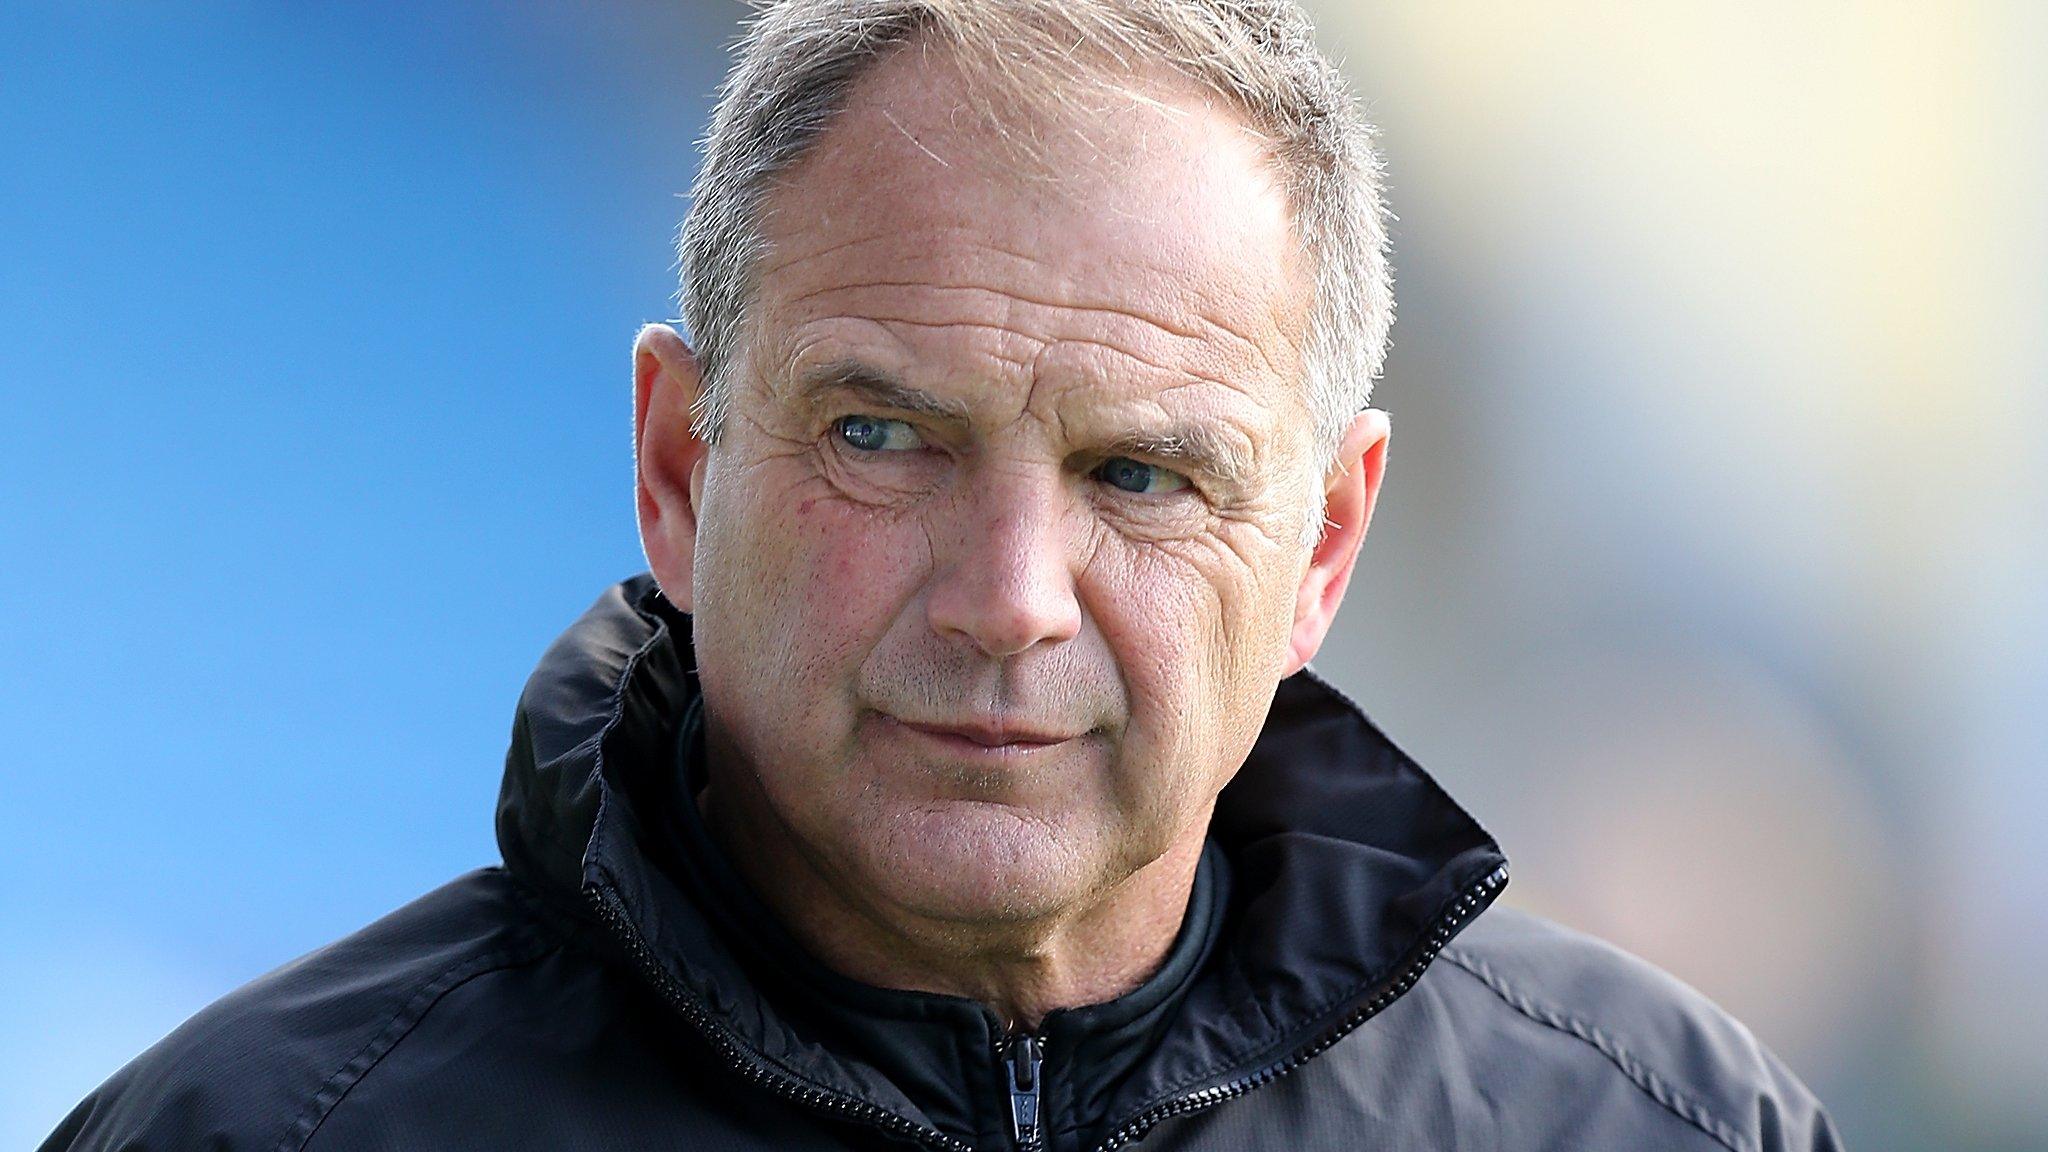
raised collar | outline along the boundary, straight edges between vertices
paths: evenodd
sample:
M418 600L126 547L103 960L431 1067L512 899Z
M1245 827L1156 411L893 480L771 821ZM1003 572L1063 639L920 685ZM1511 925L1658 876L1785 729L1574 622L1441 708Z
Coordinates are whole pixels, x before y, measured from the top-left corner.
M1051 1147L1114 1147L1161 1116L1250 1089L1312 1057L1407 989L1440 947L1505 884L1505 859L1490 837L1340 692L1306 671L1281 683L1261 738L1220 799L1209 832L1232 877L1216 938L1178 996L1177 1010L1145 1039L1152 1050L1111 1085L1077 1084L1061 1072L1057 1047L1048 1058L1044 1114ZM696 699L687 621L644 575L610 589L544 656L522 695L496 821L507 868L571 912L600 913L611 935L736 1070L788 1096L949 1149L985 1142L983 1121L956 1115L925 1086L903 1083L798 1011L772 1002L685 883L657 861L675 845L661 806L673 802L674 756L682 721ZM962 1037L977 1036L953 998L928 997L932 1010ZM964 1086L965 1098L1001 1104L997 1083ZM961 1051L963 1069L982 1054Z
M794 1028L828 1048L875 1068L902 1090L937 1127L981 1147L1001 1146L1011 1118L998 1107L1008 1092L1001 1070L1016 1040L987 1006L958 997L875 987L846 977L814 959L787 933L733 865L700 817L695 797L703 778L700 700L686 714L668 787L649 793L647 852L677 883L745 970L754 986ZM1048 1074L1042 1093L1047 1116L1078 1116L1101 1112L1108 1098L1156 1049L1219 938L1228 901L1228 864L1214 844L1205 846L1181 930L1160 969L1136 989L1109 1002L1050 1013L1033 1035Z

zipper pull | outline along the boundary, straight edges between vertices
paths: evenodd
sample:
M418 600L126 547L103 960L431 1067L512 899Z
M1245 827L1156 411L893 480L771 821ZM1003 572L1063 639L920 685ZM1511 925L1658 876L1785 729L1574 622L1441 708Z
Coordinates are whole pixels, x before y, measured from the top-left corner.
M1040 1145L1039 1108L1040 1104L1041 1044L1037 1036L1026 1034L1014 1038L1005 1060L1015 1141L1018 1149L1037 1149Z

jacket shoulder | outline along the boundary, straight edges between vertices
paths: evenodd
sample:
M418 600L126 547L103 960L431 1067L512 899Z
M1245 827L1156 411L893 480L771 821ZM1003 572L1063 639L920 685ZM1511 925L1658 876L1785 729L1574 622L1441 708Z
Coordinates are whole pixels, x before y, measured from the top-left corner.
M1732 1152L1769 1152L1776 1149L1837 1149L1840 1143L1826 1114L1809 1089L1742 1024L1702 994L1662 970L1606 942L1517 909L1496 906L1440 953L1453 969L1476 981L1512 1020L1503 1029L1521 1032L1522 1042L1549 1051L1576 1049L1577 1064L1605 1064L1611 1076L1624 1079L1640 1097Z
M76 1107L42 1146L43 1152L188 1148L281 1150L301 1147L329 1112L365 1073L394 1049L443 996L480 975L533 962L558 948L560 937L535 914L523 889L499 869L481 869L454 880L353 934L276 969L205 1008L110 1078Z

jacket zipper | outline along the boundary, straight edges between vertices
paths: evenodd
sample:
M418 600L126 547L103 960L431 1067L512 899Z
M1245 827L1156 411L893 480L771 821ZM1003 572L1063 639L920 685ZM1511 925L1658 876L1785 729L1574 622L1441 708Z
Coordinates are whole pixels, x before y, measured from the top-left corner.
M1307 1046L1240 1079L1202 1089L1149 1108L1122 1126L1096 1147L1095 1152L1111 1152L1136 1139L1163 1120L1200 1111L1245 1094L1291 1072L1334 1045L1409 990L1454 934L1494 900L1508 880L1508 868L1504 864L1468 887L1438 919L1407 962L1399 968L1359 1010Z
M594 881L583 889L605 923L632 956L642 975L656 987L665 1000L703 1034L729 1066L745 1079L795 1103L845 1119L860 1121L947 1152L974 1152L968 1144L857 1098L810 1085L756 1057L722 1024L713 1019L692 994L683 989L659 962L628 918L621 898L610 885Z
M1011 1040L1002 1058L1009 1093L1013 1135L1017 1152L1033 1152L1042 1147L1040 1108L1041 1101L1042 1041L1035 1035L1024 1033Z
M611 886L593 882L584 891L645 976L660 991L666 1001L699 1030L737 1073L787 1099L844 1118L859 1120L949 1152L974 1152L970 1145L854 1097L811 1086L755 1057L721 1024L716 1021L663 969L626 915L622 900ZM1335 1044L1408 991L1458 930L1493 901L1508 881L1508 867L1504 864L1468 887L1438 919L1410 957L1361 1008L1307 1046L1244 1077L1165 1101L1128 1121L1097 1146L1094 1152L1114 1152L1166 1119L1197 1112L1244 1095L1296 1069ZM1010 1093L1014 1134L1020 1152L1043 1146L1039 1113L1043 1048L1037 1038L1026 1034L1013 1043L1005 1063ZM1031 1122L1028 1131L1023 1122L1027 1102Z

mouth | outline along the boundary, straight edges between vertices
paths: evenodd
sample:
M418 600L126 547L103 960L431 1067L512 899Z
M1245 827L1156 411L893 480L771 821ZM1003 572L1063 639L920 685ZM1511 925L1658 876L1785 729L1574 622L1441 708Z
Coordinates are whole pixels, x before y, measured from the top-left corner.
M1057 746L1079 737L1081 733L1065 733L1045 728L980 721L960 723L930 723L909 721L884 714L884 720L892 726L955 751L976 754L1002 753L1019 754Z

